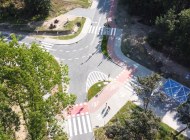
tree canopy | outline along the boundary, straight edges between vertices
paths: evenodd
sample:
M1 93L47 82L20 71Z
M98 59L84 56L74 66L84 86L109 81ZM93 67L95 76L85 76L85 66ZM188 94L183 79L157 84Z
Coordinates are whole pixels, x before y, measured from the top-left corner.
M0 2L0 20L7 20L7 19L12 21L13 20L19 19L22 20L36 20L44 18L48 16L50 8L51 8L51 0L16 0L18 1L10 0L7 1L5 0L1 1Z
M147 111L149 103L152 101L152 97L155 96L152 94L156 94L159 95L158 92L153 93L155 92L154 91L158 86L161 79L161 76L157 74L151 74L151 75L144 77L137 77L137 80L135 84L132 84L132 85L134 88L134 90L138 96L142 97L144 108L145 112Z
M111 138L115 140L129 140L127 139L134 140L141 140L145 139L147 140L151 140L155 139L156 136L159 129L159 125L160 119L153 115L154 114L150 111L146 112L137 111L133 111L135 112L132 112L131 119L128 119L126 120L124 125L118 123L111 125L106 128L106 132L105 135L109 138Z
M179 106L177 110L177 116L179 121L186 125L186 127L180 131L175 135L174 134L175 138L177 136L188 128L190 128L190 96L189 94L188 100L184 103Z
M47 139L50 135L53 139L57 139L62 137L66 137L63 131L58 124L58 122L55 118L56 115L61 113L62 110L69 104L73 104L76 98L74 95L65 93L62 92L62 78L68 77L68 67L63 65L61 68L58 63L48 52L44 51L36 44L32 44L30 48L29 48L24 45L19 45L15 36L13 36L13 40L11 42L7 43L1 39L0 42L0 137L6 137L6 134L14 139L14 133L19 130L21 120L21 116L22 116L26 130L28 139L35 140ZM50 91L57 85L61 88L54 94ZM52 94L48 99L44 100L43 96L48 93ZM13 109L15 105L20 111L20 113ZM1 136L1 131L3 133Z
M188 0L127 0L123 3L128 5L128 10L131 15L136 15L140 17L141 19L140 21L146 24L151 25L155 25L156 29L157 30L149 34L148 39L147 39L151 46L159 51L163 52L168 56L175 60L181 64L182 64L189 67L190 65L189 60L190 62L190 6L190 1Z

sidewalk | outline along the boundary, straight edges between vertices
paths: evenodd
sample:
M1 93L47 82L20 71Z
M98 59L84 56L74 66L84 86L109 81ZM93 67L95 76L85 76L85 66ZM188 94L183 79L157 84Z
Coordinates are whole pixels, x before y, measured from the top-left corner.
M64 45L62 44L67 45L76 43L82 39L86 36L91 25L91 20L88 18L86 18L86 20L82 30L80 34L74 38L73 39L65 40L51 39L52 38L39 39L37 40L52 44L57 45Z
M95 99L92 99L89 103L89 108L92 108L91 112L91 119L93 127L94 128L104 126L128 101L136 101L135 104L142 107L142 102L138 97L137 95L133 94L133 88L128 83L128 88L126 89L122 84L118 84L120 85L117 85L117 90L113 91L107 91L106 87L102 92L100 97L99 95L97 100L99 105L97 107ZM140 76L144 76L148 74L152 73L152 71L137 63L123 55L121 51L121 41L122 33L121 31L121 36L114 38L110 36L108 42L108 51L112 60L115 63L119 65L125 69L135 68L136 70L134 74L133 72L133 76L137 75ZM160 117L162 121L163 122L171 127L177 131L179 131L186 127L180 122L179 122L175 119L175 115L177 112L171 110L164 113L162 109L161 109L156 106L156 107L151 106L150 109L153 111L155 115ZM110 11L109 17L111 17L113 21L111 25L112 27L116 27L116 25L114 21L114 14L116 9L117 8L112 6L111 9L111 13ZM111 108L107 115L103 117L102 113L107 105ZM190 131L188 128L183 134L188 137L190 138ZM112 0L113 5L117 5L117 0ZM110 94L108 95L110 96L105 98L102 94ZM94 107L93 106L93 100L96 106ZM130 82L130 77L128 77L128 82ZM110 84L110 85L114 83L115 82L111 83ZM99 103L100 101L103 103Z
M95 14L98 3L96 0L92 0L92 4L91 7L87 8L88 9L82 8L77 8L70 11L63 15L70 16L70 15L80 17L85 17L86 19L85 24L84 22L83 28L80 34L74 38L73 39L65 40L61 40L49 38L48 37L47 35L45 39L43 39L32 37L29 35L23 35L26 37L30 38L34 40L39 40L37 41L45 42L50 44L59 45L67 45L76 43L83 39L88 33L88 31L91 25L93 18ZM7 33L12 32L10 31L0 31L0 32Z
M97 98L98 101L101 102L101 106L96 107L96 111L94 110L89 109L90 113L92 125L93 128L101 127L103 126L111 120L111 119L128 101L135 101L134 103L139 106L142 107L143 107L143 103L135 93L134 95L133 89L129 83L130 83L131 78L128 78L127 82L128 87L126 87L121 84L120 84L115 92L113 91L109 98L105 99L103 99L102 100L103 96L97 97L99 98L95 97L93 98ZM154 113L156 116L160 117L162 122L173 128L174 130L179 131L186 127L175 119L176 112L174 111L164 111L157 107L150 106L149 109L151 109ZM190 138L190 131L189 129L182 133L182 134ZM110 107L110 111L105 115L105 110L106 106L108 106ZM91 108L90 105L91 104L92 104L92 100L89 104L89 108Z

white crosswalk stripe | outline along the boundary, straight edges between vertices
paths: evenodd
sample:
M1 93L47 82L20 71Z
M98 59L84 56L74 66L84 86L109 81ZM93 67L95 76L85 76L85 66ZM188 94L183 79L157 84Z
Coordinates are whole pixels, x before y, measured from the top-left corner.
M108 76L101 72L97 71L94 71L90 73L87 78L86 87L86 91L88 91L91 86L100 81L109 81L109 80Z
M67 122L68 121L69 132L69 136L71 137L84 134L90 133L92 132L92 128L89 114L87 112L86 114L80 115L79 115L72 117L68 118Z
M89 30L88 31L89 34L106 35L108 35L115 36L116 35L117 29L115 28L102 27L96 26L90 26Z
M41 44L44 48L49 49L47 48L52 48L53 46L53 44L44 42L41 42Z

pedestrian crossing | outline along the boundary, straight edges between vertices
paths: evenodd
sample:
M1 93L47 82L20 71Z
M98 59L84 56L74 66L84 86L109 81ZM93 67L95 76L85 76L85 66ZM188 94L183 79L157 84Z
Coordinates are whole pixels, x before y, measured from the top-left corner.
M40 43L42 48L48 51L52 51L55 50L51 48L55 45L53 44L41 41Z
M86 87L86 91L88 91L91 86L100 81L109 81L109 77L105 74L101 72L97 71L94 71L90 73L87 78Z
M90 26L89 30L88 31L89 34L106 35L115 36L117 31L117 28L112 28L104 27L94 26Z
M90 133L92 132L92 128L90 118L90 116L88 112L84 113L83 113L72 116L69 116L67 122L68 120L68 124L69 136L71 137L84 134Z

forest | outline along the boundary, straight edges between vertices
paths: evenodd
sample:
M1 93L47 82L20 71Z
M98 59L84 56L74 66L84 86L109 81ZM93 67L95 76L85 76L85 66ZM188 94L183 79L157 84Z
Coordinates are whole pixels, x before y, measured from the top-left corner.
M49 11L51 7L51 0L1 0L0 3L0 21L5 21L3 20L10 21L15 21L22 22L28 20L37 20L46 18L49 13Z
M127 4L130 15L140 17L140 22L147 25L154 26L155 30L149 34L147 40L151 46L152 47L161 52L164 52L165 55L169 57L181 64L189 68L190 64L190 29L190 1L188 0L127 0L122 2L124 3L122 4Z

